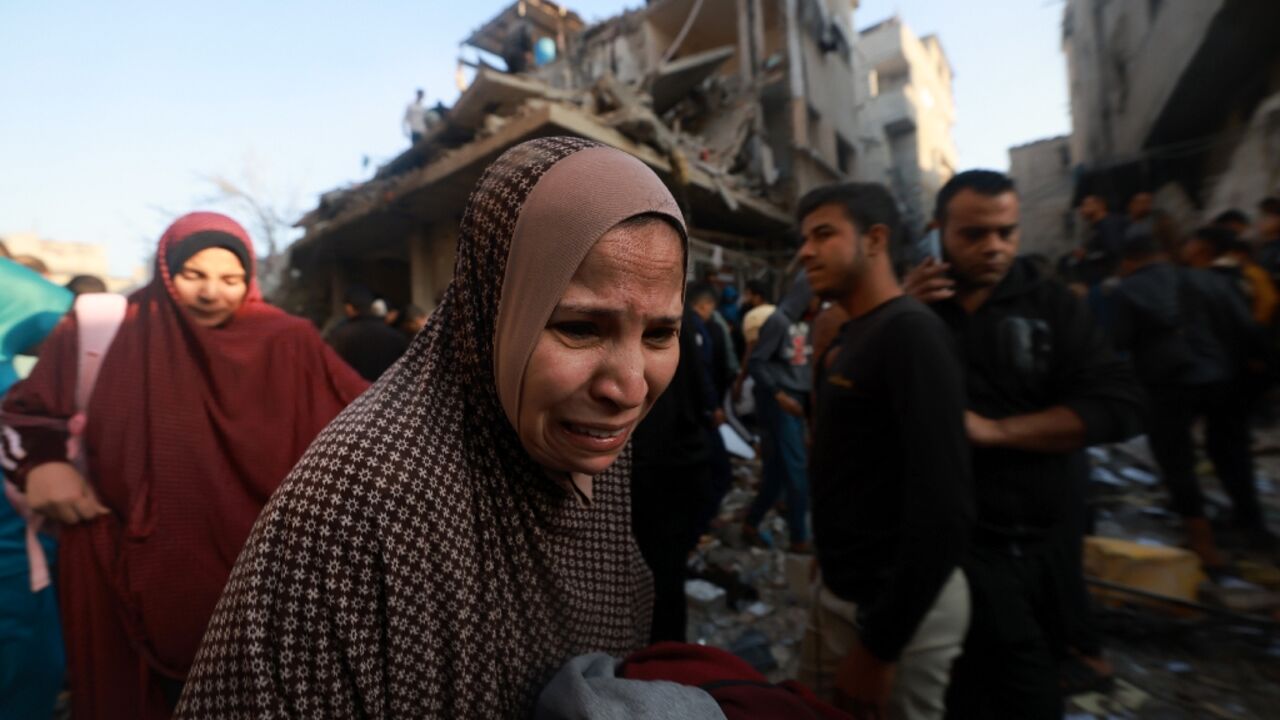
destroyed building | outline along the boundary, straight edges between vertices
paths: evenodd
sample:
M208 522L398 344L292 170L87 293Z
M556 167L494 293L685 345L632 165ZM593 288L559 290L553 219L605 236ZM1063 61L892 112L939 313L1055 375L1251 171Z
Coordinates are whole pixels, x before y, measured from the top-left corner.
M860 49L869 67L869 119L883 131L887 141L891 168L887 183L904 203L907 226L919 231L932 216L933 202L939 189L955 174L958 155L952 132L955 121L951 66L937 35L918 37L900 17L894 16L860 32Z
M465 39L464 45L505 59L506 68L484 59L466 61L475 74L440 124L365 182L327 193L299 222L305 234L291 249L292 284L278 302L319 322L338 313L343 288L355 281L379 288L393 304L410 302L431 310L451 278L458 225L467 197L484 168L509 147L539 136L574 135L614 146L641 159L666 182L686 213L691 233L691 275L724 266L740 278L769 276L790 259L791 208L802 193L818 185L844 179L882 179L883 164L859 162L876 151L879 136L860 125L851 0L659 0L588 27L575 13L546 0L522 0L505 9Z
M1063 49L1067 59L1072 121L1072 157L1080 164L1076 194L1099 193L1110 200L1114 208L1139 190L1154 191L1156 206L1169 213L1185 228L1233 206L1252 211L1261 196L1280 190L1280 44L1275 43L1275 29L1280 26L1280 4L1272 0L1170 0L1120 3L1103 0L1068 0L1063 16Z
M1036 254L1054 261L1077 246L1075 236L1078 230L1072 203L1072 194L1074 190L1074 172L1070 148L1070 137L1064 135L1023 144L1009 149L1010 174L1019 189L1021 241L1019 251L1025 254Z

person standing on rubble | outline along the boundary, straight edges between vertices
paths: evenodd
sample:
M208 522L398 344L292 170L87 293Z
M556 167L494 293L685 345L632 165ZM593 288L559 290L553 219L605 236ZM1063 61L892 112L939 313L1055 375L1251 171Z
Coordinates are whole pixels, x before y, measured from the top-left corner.
M999 172L976 170L956 174L938 193L935 211L942 233L945 263L928 260L908 273L906 291L927 303L950 328L960 348L969 400L964 422L972 449L977 525L965 570L974 595L972 627L948 690L948 718L1060 718L1063 713L1058 664L1067 658L1071 624L1079 621L1075 595L1083 584L1080 562L1079 483L1078 451L1090 445L1123 440L1141 431L1143 396L1127 364L1116 356L1084 304L1065 287L1042 278L1031 261L1016 257L1019 245L1019 200L1013 181Z
M805 275L800 272L773 314L764 323L749 362L749 373L755 383L756 411L761 433L763 476L760 488L743 523L743 534L749 541L762 542L759 524L785 491L789 540L791 552L809 552L807 519L809 499L805 437L808 400L812 386L811 365L812 347L810 333L813 295Z
M326 342L354 369L366 380L373 383L405 353L412 339L386 323L384 316L379 315L375 309L376 296L370 289L362 285L351 285L344 294L343 299L346 318L328 332L325 337Z
M1257 261L1271 276L1276 285L1280 287L1280 197L1272 196L1259 201L1258 214L1252 240L1255 248Z
M743 300L743 314L741 328L744 346L739 368L731 390L732 398L735 403L739 401L749 374L749 364L750 356L759 338L760 331L764 323L777 307L772 302L772 293L768 283L761 279L748 280Z
M687 605L684 587L689 553L693 550L704 527L705 513L712 495L712 454L717 448L710 433L718 433L712 422L713 413L719 409L713 394L706 390L706 376L699 354L697 321L692 310L686 308L679 335L680 359L670 384L634 432L631 510L632 524L639 549L654 576L654 610L649 642L686 641Z
M1272 327L1280 297L1270 275L1252 258L1252 250L1248 241L1240 238L1237 232L1228 225L1215 220L1213 224L1197 229L1184 243L1178 253L1182 263L1191 267L1207 269L1225 278L1240 291L1248 303L1255 322L1266 329Z
M798 255L815 294L843 309L846 321L827 352L816 358L816 398L811 467L815 547L822 576L801 651L802 681L850 710L873 710L873 718L941 719L952 664L960 652L970 618L969 589L960 565L970 536L974 514L967 439L965 435L963 376L949 331L925 305L904 294L893 268L902 251L900 219L893 196L879 184L850 183L817 188L801 199L798 212L803 241Z
M1196 475L1192 426L1198 417L1204 417L1206 448L1222 485L1232 499L1234 524L1250 544L1262 548L1274 548L1274 538L1268 533L1256 492L1249 423L1249 362L1267 365L1266 341L1260 327L1254 323L1244 297L1228 278L1207 270L1177 267L1149 235L1127 239L1121 271L1123 279L1116 293L1114 339L1118 348L1129 352L1150 399L1148 434L1151 449L1170 492L1173 509L1183 517L1190 546L1211 576L1224 572L1227 563L1217 549ZM1215 229L1201 228L1196 237L1213 236Z
M427 110L423 103L425 95L423 89L417 89L415 98L406 108L402 124L402 128L411 141L411 145L416 145L428 130L427 117Z
M1088 194L1081 199L1077 212L1087 225L1085 242L1074 254L1077 261L1075 279L1089 288L1094 288L1115 273L1120 261L1120 250L1126 231L1126 220L1110 212L1107 200L1099 194Z
M693 322L694 351L696 351L702 376L699 386L702 390L707 420L710 463L710 489L704 496L704 503L697 524L699 534L707 530L717 515L722 501L732 485L732 465L719 429L727 420L722 405L734 374L729 362L732 352L728 334L717 320L715 288L710 283L691 283L686 290L686 319Z

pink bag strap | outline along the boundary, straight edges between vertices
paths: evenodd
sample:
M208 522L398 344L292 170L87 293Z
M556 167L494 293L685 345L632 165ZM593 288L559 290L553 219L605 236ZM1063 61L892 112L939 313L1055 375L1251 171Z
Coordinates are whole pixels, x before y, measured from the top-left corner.
M103 293L82 294L75 300L74 309L78 330L78 378L76 392L76 407L78 416L86 411L102 361L126 315L127 307L127 298L119 294Z
M85 471L81 440L86 420L85 411L94 388L101 363L126 315L127 299L122 295L102 293L80 295L73 308L78 326L78 355L76 398L76 413L66 424L69 434L67 443L69 459ZM26 521L25 541L28 559L31 592L39 592L52 583L47 557L37 535L44 519L30 510L24 495L11 483L4 481L4 497ZM22 426L61 425L60 421L8 416L4 418L6 425ZM6 427L4 441L15 446L15 459L21 459L23 453L15 438L8 437L13 431Z

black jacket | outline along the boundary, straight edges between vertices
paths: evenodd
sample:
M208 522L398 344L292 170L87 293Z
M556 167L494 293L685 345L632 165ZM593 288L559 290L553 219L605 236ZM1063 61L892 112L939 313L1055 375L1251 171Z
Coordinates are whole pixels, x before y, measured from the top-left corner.
M1086 445L1119 441L1140 433L1145 401L1128 364L1113 352L1109 339L1097 327L1083 302L1061 285L1042 278L1032 263L1020 257L989 299L971 316L952 299L933 304L933 308L954 333L965 370L970 410L993 420L1033 413L1061 405L1075 412L1086 424ZM1039 534L1067 520L1075 480L1069 454L1049 454L999 448L973 449L973 478L980 527L1008 534Z
M364 378L371 382L376 381L391 365L395 363L408 347L410 339L399 331L387 325L383 319L375 316L357 316L343 321L331 329L326 339L336 352Z
M638 468L687 466L707 462L710 455L710 448L705 433L706 422L716 407L710 404L714 397L707 392L697 339L698 332L692 312L686 309L679 337L680 358L672 381L634 431L632 443L633 455L633 467Z
M1098 284L1115 273L1119 265L1126 235L1127 223L1123 218L1115 215L1107 215L1089 229L1089 234L1084 244L1085 257L1080 260L1077 269L1077 280L1091 286Z
M1243 372L1255 331L1252 317L1241 293L1228 278L1212 271L1184 268L1163 262L1143 267L1125 278L1115 292L1113 332L1117 348L1130 352L1138 377L1146 384L1195 386L1235 381Z

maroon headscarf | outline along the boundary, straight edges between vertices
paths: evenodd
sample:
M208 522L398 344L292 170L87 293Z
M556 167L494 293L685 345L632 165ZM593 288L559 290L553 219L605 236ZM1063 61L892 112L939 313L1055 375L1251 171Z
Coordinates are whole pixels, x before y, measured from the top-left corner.
M253 246L246 232L233 220L217 213L197 212L179 218L160 239L152 282L129 297L127 315L105 359L87 410L85 441L93 488L112 515L63 529L61 591L74 681L108 684L107 668L77 667L77 643L92 643L98 632L87 626L77 633L77 617L94 617L104 602L112 606L135 651L156 671L177 679L185 676L222 588L260 510L318 432L368 385L328 347L309 323L264 303L252 267L246 268L249 286L244 303L227 323L214 329L193 324L179 304L166 259L172 246L195 233L218 231L238 238L253 258ZM67 318L51 336L31 377L12 391L5 404L9 412L63 418L73 414L77 354L74 318ZM57 457L58 446L33 437L25 469Z

